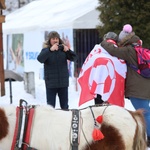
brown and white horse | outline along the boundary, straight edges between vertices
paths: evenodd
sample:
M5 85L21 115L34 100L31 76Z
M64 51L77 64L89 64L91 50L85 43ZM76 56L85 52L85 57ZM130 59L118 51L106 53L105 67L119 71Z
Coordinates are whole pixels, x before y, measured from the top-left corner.
M76 149L81 150L146 150L146 144L145 125L142 110L134 111L129 111L121 107L112 105L107 106L105 105L103 106L95 106L87 107L83 109L79 109L79 122L78 141L78 145ZM34 114L30 134L30 147L34 148L38 150L68 150L72 149L72 119L73 115L72 114L72 110L65 111L63 110L57 110L48 105L44 106L35 106L34 110ZM16 127L16 106L11 105L7 106L0 106L0 150L11 150L12 148L13 139ZM98 124L99 126L98 131L99 129L104 136L103 139L95 141L92 136L95 122L95 118L102 115L103 117L102 122Z

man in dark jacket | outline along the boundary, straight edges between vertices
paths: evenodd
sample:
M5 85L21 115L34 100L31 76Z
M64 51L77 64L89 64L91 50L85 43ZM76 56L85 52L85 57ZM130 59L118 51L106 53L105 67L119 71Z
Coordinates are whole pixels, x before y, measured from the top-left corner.
M51 105L55 108L56 100L56 95L58 94L60 105L61 109L68 109L68 94L69 78L69 74L67 60L74 61L76 61L77 57L75 53L69 49L66 45L64 45L62 40L60 39L60 35L55 31L53 31L49 33L49 38L47 42L45 44L45 48L43 48L37 58L37 59L40 63L44 63L44 74L46 89L47 103Z
M150 141L150 78L145 78L140 75L129 66L127 65L127 74L125 88L125 97L129 99L133 105L135 109L143 108L145 111L144 116L145 116L147 131L148 138ZM112 44L108 43L109 42L104 41L101 43L102 47L104 47L110 54L126 61L127 63L128 64L132 64L136 66L138 66L137 61L136 51L135 51L133 46L131 45L134 43L140 43L140 38L137 36L136 36L134 32L131 32L127 34L127 32L126 31L124 35L122 30L119 37L119 41L118 45L120 45L120 47L116 47Z

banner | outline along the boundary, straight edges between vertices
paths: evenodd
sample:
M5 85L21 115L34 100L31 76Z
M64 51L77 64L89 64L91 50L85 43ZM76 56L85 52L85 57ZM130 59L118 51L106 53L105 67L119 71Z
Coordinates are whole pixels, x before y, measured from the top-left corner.
M80 87L81 85L81 90L79 102L79 106L95 98L98 93L102 96L102 100L104 101L108 101L109 103L121 106L124 106L124 90L126 74L127 69L125 61L112 56L99 44L97 44L89 54L84 63L81 69L78 80Z

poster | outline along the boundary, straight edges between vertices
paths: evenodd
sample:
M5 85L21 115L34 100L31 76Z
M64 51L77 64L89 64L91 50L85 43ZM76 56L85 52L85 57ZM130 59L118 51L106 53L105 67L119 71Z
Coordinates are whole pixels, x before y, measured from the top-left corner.
M13 35L8 35L7 38L7 53L6 64L6 68L7 70L11 70L20 75L23 76L24 68L24 64L23 49L23 34L11 34Z

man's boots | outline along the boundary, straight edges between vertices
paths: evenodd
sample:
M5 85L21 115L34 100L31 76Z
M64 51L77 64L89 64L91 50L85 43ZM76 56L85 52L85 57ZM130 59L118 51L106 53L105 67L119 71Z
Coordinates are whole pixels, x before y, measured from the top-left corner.
M100 98L102 98L101 95L97 94L97 98L94 99L96 105L97 104L102 104L104 101Z

